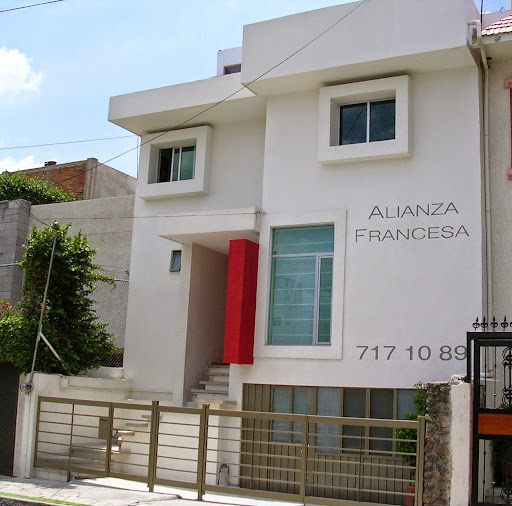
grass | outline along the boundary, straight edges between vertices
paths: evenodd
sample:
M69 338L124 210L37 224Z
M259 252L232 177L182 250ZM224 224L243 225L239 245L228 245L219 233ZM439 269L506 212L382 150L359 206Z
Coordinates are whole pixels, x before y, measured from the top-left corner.
M38 497L33 497L14 494L6 493L0 491L0 497L5 497L17 499L22 499L52 504L68 506L88 506L83 504L57 500Z

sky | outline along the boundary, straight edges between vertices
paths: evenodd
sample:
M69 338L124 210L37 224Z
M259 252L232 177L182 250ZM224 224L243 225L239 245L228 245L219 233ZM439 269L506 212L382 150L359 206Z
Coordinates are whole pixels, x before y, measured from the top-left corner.
M1 12L10 9L42 2L46 0L0 0L0 171L39 167L49 160L63 163L94 158L132 176L137 174L137 137L107 121L109 97L137 91L208 78L216 74L216 51L242 45L243 25L273 18L342 3L346 0L123 0L66 0L30 8ZM497 11L506 7L506 0L484 0L484 10ZM77 142L100 138L111 138L103 141ZM481 0L474 0L479 9ZM108 161L129 150L127 154ZM34 146L42 144L55 144L51 146Z

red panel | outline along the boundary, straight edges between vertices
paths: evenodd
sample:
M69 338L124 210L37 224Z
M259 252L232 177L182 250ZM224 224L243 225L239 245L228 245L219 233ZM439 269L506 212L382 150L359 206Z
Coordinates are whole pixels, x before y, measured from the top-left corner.
M256 299L258 257L259 245L246 239L230 240L229 252L226 309L224 347L224 363L247 364L253 364L254 331Z

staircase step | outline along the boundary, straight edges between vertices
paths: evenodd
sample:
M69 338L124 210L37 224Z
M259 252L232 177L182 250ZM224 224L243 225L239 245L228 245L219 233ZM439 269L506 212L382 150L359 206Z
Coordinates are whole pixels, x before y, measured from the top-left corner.
M200 390L192 393L192 401L199 400L213 400L217 401L222 400L228 400L228 394L224 392L215 392Z
M200 385L204 385L204 390L209 391L218 391L229 392L229 382L220 382L204 381L200 381Z
M218 365L216 366L210 366L208 375L219 374L229 374L230 365Z
M146 428L149 426L149 422L141 421L142 422L133 421L129 421L124 424L128 427L139 428Z

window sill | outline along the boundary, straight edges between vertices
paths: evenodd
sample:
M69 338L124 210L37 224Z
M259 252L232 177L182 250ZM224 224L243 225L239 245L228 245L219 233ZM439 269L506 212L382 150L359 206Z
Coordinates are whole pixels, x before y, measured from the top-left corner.
M331 342L331 345L290 346L288 345L274 345L268 344L255 352L254 357L257 358L275 358L298 359L323 359L338 360L342 358L342 353L341 346L333 346Z

